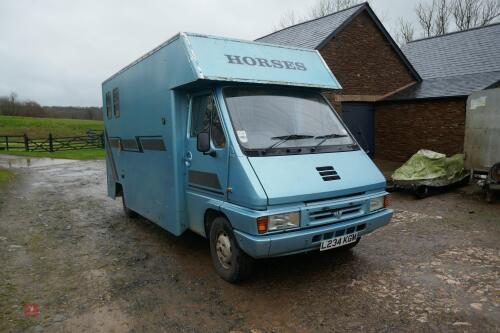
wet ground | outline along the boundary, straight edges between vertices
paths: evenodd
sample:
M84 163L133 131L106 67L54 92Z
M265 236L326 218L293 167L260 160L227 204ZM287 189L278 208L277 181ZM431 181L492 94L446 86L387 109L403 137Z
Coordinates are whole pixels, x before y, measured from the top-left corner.
M189 232L177 239L145 219L126 219L122 212L120 202L105 197L104 161L36 161L32 158L30 164L10 161L17 179L0 189L0 331L141 332L163 331L188 332L301 332L386 331L409 332L421 331L498 332L500 328L500 202L485 204L473 185L421 200L404 193L392 193L392 205L397 212L390 225L364 238L352 252L342 253L328 251L260 261L251 280L239 285L231 285L220 279L212 268L207 241ZM24 313L26 303L38 306L38 312ZM8 167L9 161L0 155L0 165Z

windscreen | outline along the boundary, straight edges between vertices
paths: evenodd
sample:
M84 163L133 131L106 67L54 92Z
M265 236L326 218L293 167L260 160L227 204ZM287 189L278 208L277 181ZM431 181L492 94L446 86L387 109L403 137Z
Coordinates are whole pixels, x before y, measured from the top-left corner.
M234 130L240 144L243 148L252 150L259 149L270 150L280 148L303 147L310 147L314 150L321 147L323 149L333 146L349 146L355 143L337 117L333 110L321 94L315 92L286 89L238 88L224 88L224 96Z

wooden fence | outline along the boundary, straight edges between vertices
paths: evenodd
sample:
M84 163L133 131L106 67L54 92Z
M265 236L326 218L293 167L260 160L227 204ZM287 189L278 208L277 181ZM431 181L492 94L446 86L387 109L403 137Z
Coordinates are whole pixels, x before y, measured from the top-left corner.
M19 151L42 152L50 152L70 150L75 150L97 148L104 148L103 130L88 130L86 135L66 137L54 137L50 132L47 138L31 138L24 134L25 135L12 136L0 135L0 151Z

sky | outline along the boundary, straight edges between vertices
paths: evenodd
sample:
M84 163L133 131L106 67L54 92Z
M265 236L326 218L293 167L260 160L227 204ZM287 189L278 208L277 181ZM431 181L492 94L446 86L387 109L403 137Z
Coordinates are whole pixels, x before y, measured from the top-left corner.
M123 0L43 0L0 0L0 97L15 92L20 100L32 100L44 105L101 106L101 83L114 73L180 31L194 32L252 40L271 32L284 13L292 9L299 15L305 15L316 0ZM415 22L414 7L418 0L371 0L370 4L389 32L394 33L398 17L404 17Z

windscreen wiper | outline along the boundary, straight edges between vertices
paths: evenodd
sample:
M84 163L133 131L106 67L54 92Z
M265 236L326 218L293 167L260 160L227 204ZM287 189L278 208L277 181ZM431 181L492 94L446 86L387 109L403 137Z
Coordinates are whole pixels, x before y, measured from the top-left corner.
M287 141L292 140L296 140L313 138L315 137L311 135L295 134L291 134L289 135L272 137L271 139L276 140L281 140L275 143L274 143L265 149L266 151L268 150L276 147Z
M345 134L341 134L333 133L331 134L316 136L315 139L323 139L311 149L314 151L315 150L321 145L329 139L335 138L346 137L349 135Z

